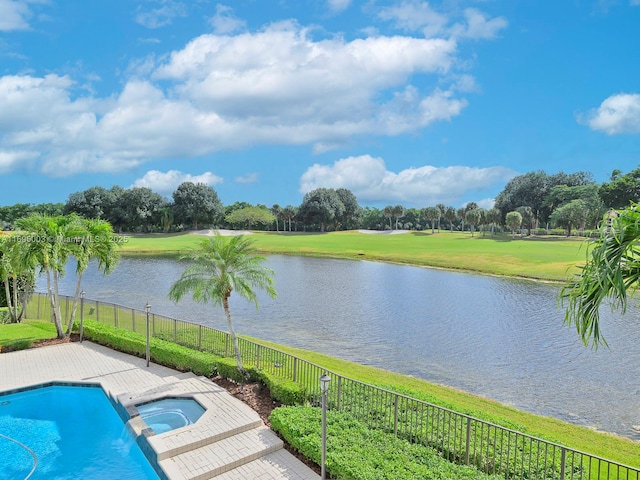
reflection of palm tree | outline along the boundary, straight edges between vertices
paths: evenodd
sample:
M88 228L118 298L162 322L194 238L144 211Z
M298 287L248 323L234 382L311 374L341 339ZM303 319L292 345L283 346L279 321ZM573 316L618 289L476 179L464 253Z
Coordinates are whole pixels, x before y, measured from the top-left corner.
M608 223L601 236L589 250L586 264L582 267L580 273L565 285L560 294L561 301L567 304L564 320L566 324L575 326L584 343L592 342L596 348L600 343L607 344L600 332L599 308L606 299L610 300L612 306L625 313L627 306L627 290L633 291L640 286L640 249L638 245L640 238L640 204L635 204L616 212L618 216L609 214Z
M182 274L180 278L170 287L169 298L177 302L190 291L193 299L197 302L223 306L228 327L233 343L238 370L247 378L248 374L243 367L238 342L232 322L229 307L229 299L233 290L258 307L255 287L264 289L273 299L276 295L272 270L262 265L264 257L256 256L252 240L242 235L234 236L227 240L218 233L213 237L202 240L198 249L183 257L193 262Z

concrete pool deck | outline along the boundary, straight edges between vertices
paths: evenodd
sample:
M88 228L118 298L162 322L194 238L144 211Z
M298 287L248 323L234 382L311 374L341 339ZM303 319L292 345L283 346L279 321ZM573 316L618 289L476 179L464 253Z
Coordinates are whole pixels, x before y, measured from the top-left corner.
M199 401L207 410L196 423L158 435L149 436L148 441L158 457L158 463L170 480L202 480L212 478L223 480L243 479L272 480L286 479L295 480L319 479L318 475L283 448L283 443L261 420L254 410L211 381L188 373L183 373L151 363L147 369L145 360L85 341L81 343L69 343L0 354L0 392L53 381L99 383L105 391L126 407L167 396L192 397ZM135 417L129 422L135 431L140 431L146 426L140 418Z

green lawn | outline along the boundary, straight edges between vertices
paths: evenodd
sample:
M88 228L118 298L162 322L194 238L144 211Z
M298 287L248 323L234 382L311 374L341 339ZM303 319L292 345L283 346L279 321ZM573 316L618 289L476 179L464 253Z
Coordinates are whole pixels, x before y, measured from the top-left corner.
M19 349L28 348L33 342L46 339L55 338L56 334L55 326L50 322L41 321L28 319L18 324L4 324L0 325L0 347L12 349Z
M264 254L283 254L304 255L371 260L455 269L489 274L558 281L565 280L578 270L577 265L584 264L586 252L586 242L562 237L542 238L538 237L513 239L508 235L492 236L477 234L472 238L469 233L449 233L411 232L404 234L363 234L356 231L321 233L256 232L252 235L260 252ZM122 249L123 254L145 254L176 253L195 247L202 236L193 234L132 235Z

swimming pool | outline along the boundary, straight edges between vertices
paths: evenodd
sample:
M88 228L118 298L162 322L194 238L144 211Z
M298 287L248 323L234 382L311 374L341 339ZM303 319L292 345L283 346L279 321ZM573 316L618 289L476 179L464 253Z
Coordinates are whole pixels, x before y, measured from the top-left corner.
M69 480L73 479L104 480L110 479L143 480L160 480L158 476L102 389L97 386L54 385L0 395L0 433L16 440L33 450L38 459L37 467L30 480ZM22 446L0 437L0 480L24 479L35 464L32 457Z

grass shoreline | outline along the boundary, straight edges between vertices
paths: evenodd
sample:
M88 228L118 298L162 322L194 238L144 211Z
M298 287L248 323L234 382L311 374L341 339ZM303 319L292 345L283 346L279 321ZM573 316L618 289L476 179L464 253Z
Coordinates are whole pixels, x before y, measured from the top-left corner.
M345 231L326 233L278 232L257 232L251 232L256 248L261 255L287 255L382 262L394 264L441 269L451 271L554 283L564 282L579 271L579 265L584 264L586 257L585 239L536 237L513 238L509 235L482 236L478 234L472 237L466 232L443 232L439 233L411 232L399 235L362 234L356 231ZM129 236L121 251L123 256L178 256L197 246L198 241L204 235L191 233L176 233L172 234L138 234Z

